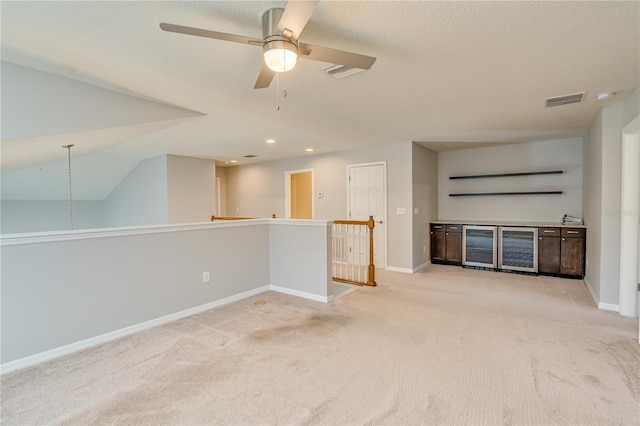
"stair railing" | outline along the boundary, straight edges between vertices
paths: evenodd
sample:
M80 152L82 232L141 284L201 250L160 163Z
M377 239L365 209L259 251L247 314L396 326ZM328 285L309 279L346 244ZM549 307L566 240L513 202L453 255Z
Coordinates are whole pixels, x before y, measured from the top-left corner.
M332 226L332 277L334 281L352 284L376 286L375 275L373 235L375 223L371 215L368 221L336 220Z

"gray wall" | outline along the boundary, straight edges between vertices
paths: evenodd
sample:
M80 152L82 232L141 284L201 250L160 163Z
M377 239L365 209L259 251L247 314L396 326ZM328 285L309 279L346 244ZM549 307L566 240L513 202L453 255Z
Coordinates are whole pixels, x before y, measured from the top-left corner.
M332 300L329 221L267 220L181 225L169 225L111 230L71 231L66 233L1 236L2 290L0 317L2 342L0 358L4 372L41 362L155 325L270 289L325 302ZM203 283L202 274L210 270L211 283Z
M317 300L327 301L326 297L332 295L331 264L331 229L330 222L324 221L300 221L284 220L277 219L270 222L269 235L269 248L270 282L272 286L283 287L290 290L293 295L297 292L318 296Z
M70 229L69 201L58 200L44 201L34 200L30 201L14 200L4 200L0 202L1 214L1 224L0 233L4 234L66 230ZM103 201L74 200L73 205L73 229L102 228L104 223L103 212Z
M510 145L443 152L439 154L438 172L439 176L439 218L443 220L493 220L543 222L561 222L564 213L579 217L582 217L583 137L559 140L534 142ZM532 176L503 178L449 180L450 176L518 172L546 171L563 170L563 175ZM564 193L560 195L543 195L476 197L449 197L450 193L537 191L538 190L560 190Z
M638 88L624 102L610 105L603 108L591 124L585 143L584 161L585 165L584 179L585 185L584 209L585 223L588 227L587 236L587 260L585 281L598 305L607 309L616 310L619 302L621 197L622 131L638 114Z
M424 264L430 257L430 245L429 222L438 218L438 154L417 144L413 144L412 148L413 212L413 266L414 270ZM417 207L418 213L414 212Z
M228 168L224 167L216 167L215 171L216 177L220 179L220 194L215 193L217 198L220 202L220 205L218 205L216 200L216 208L220 207L219 208L219 216L228 216L227 208L226 204L227 194L226 186L227 188L227 172Z
M215 164L214 160L171 155L167 155L167 175L168 181L167 185L168 201L168 223L186 223L210 221L210 216L215 213Z
M168 183L167 168L167 155L162 155L143 160L131 171L109 195L104 202L105 227L113 227L160 224L168 224L168 200L167 187Z
M313 169L315 192L323 191L323 199L315 198L314 218L322 220L347 219L347 165L383 161L387 163L387 266L411 271L414 265L413 259L412 174L412 142L407 142L290 159L227 168L227 214L231 216L262 217L270 217L273 212L280 218L285 217L285 172L304 169ZM398 215L395 210L399 207L405 208L408 214Z
M269 224L262 224L227 227L216 224L201 225L202 229L117 236L102 230L106 237L9 245L4 240L1 254L2 268L1 330L2 334L1 361L5 363L164 316L269 284ZM211 270L211 283L202 284L202 272Z

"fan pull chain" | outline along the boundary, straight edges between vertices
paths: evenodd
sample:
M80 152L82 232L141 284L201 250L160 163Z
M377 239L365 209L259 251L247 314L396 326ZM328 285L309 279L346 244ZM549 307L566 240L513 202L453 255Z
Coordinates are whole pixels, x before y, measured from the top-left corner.
M72 179L71 156L71 148L75 145L69 144L61 147L67 149L68 155L68 168L69 190L69 211L70 229L72 230L74 229L73 224L73 212L72 189Z
M276 73L276 110L279 111L280 109L280 98L279 79L279 75L282 73ZM286 98L288 94L286 89L285 88L282 92L282 98Z

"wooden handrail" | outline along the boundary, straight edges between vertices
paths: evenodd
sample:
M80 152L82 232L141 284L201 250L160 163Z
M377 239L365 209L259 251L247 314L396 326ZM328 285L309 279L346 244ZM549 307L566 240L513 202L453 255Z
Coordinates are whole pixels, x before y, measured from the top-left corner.
M239 220L246 220L255 219L257 218L241 217L225 217L212 215L211 217L211 221L220 221ZM271 218L273 218L273 219L277 218L275 213L273 213Z
M211 217L211 221L215 221L216 220L220 221L239 220L247 220L254 219L256 218L242 217L224 217L212 215Z

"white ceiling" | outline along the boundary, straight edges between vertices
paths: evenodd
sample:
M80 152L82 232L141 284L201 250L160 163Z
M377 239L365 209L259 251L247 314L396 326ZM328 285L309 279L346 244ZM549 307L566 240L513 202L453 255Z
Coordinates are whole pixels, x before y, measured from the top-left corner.
M471 144L499 144L582 136L602 105L620 101L639 84L639 2L535 2L321 1L299 40L377 57L377 62L367 71L338 81L320 71L329 64L304 60L280 78L279 88L288 92L276 111L276 81L267 89L252 89L261 65L260 48L160 31L160 21L261 38L261 13L272 7L285 7L286 1L211 1L41 2L1 1L2 60L203 115L174 121L131 125L130 130L100 128L34 138L2 139L2 199L65 199L68 189L65 185L66 151L58 148L63 140L74 145L74 192L77 199L103 199L140 159L166 153L245 163L305 155L305 147L322 153L371 145L416 141L437 150L459 148ZM544 98L587 91L584 103L545 109ZM595 100L596 93L613 90L619 94L605 103ZM3 101L3 128L6 114L13 106ZM246 154L259 155L255 160L242 158ZM278 142L272 146L265 143L270 137Z

